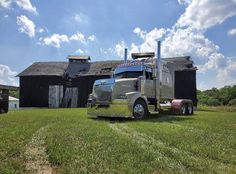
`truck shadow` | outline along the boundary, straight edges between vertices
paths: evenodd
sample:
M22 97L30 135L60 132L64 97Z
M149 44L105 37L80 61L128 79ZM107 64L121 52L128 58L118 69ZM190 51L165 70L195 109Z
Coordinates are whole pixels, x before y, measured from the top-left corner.
M90 118L91 119L95 121L104 121L112 123L117 123L134 122L166 122L173 123L171 122L181 121L185 121L194 119L195 115L191 116L172 115L169 114L160 114L156 115L152 115L147 118L141 119L124 118L120 118L112 117L114 118L99 116L100 117Z

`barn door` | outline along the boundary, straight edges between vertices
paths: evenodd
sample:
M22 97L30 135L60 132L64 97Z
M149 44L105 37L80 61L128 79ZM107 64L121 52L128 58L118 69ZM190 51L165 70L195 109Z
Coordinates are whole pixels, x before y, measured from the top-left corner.
M63 96L62 107L69 108L76 108L78 105L78 88L74 87L75 88L66 88L64 98Z
M52 85L50 86L49 87L49 95L48 104L49 108L59 108L63 97L63 86L61 85Z

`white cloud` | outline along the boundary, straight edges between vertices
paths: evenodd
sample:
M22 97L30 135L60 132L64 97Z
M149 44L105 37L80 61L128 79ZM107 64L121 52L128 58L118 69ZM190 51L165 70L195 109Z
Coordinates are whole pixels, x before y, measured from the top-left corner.
M204 30L216 25L216 24L220 24L224 22L227 18L234 16L236 13L236 1L234 0L226 0L228 1L217 0L211 1L213 0L192 0L192 1L186 9L184 14L182 14L177 23L180 27L192 27L195 29L200 30Z
M185 56L191 56L195 63L198 67L200 72L206 72L206 71L220 68L224 68L227 64L226 63L226 57L222 54L221 54L219 50L219 46L215 45L213 42L206 38L202 32L197 31L190 27L186 28L181 28L173 27L173 29L157 29L155 28L149 32L148 32L142 37L139 38L144 38L144 42L139 45L132 43L130 47L130 52L143 52L152 51L156 52L156 45L157 45L156 41L162 39L162 57Z
M39 33L43 33L44 31L44 29L43 28L39 28L38 31Z
M134 33L141 38L144 38L144 36L146 33L146 31L142 31L141 28L137 27L133 30L133 34Z
M17 25L19 25L19 29L18 30L19 32L27 34L29 37L33 38L35 35L35 24L25 16L21 15L23 16L18 17L20 16L17 16Z
M77 33L73 35L68 39L78 41L85 42L85 37L82 33L78 32Z
M139 47L134 43L132 43L130 47L130 51L128 52L133 53L138 53L139 51Z
M8 66L0 64L0 84L7 85L17 86L19 85L18 82L17 78L15 77L17 74L17 72L11 70Z
M178 3L182 5L187 5L191 3L193 1L191 0L178 0Z
M10 8L10 6L12 2L9 0L0 0L0 7L4 8L8 8L6 9Z
M159 29L155 28L149 32L145 31L138 27L134 29L133 32L134 33L142 39L143 39L143 43L141 45L137 45L134 43L131 44L130 52L137 52L139 51L141 52L154 51L155 53L156 49L156 41L159 40L164 37L166 33L170 31L170 29L166 29L162 28Z
M39 40L42 40L44 45L48 45L58 48L60 48L61 44L61 43L65 42L69 42L69 39L67 35L65 35L53 34L52 36L44 38L43 40L42 38Z
M133 30L133 34L134 33L138 35L141 33L141 28L137 27Z
M27 11L32 12L36 14L37 14L37 12L36 7L32 6L31 2L29 1L31 0L16 0L16 4L21 8Z
M95 35L90 35L88 38L88 40L93 41L96 39Z
M49 45L54 47L59 48L61 47L61 43L69 43L71 41L78 41L85 45L88 43L88 40L92 41L96 39L95 35L90 35L87 40L84 35L84 34L80 33L82 32L78 32L70 36L63 34L62 35L58 34L54 34L49 37L42 38L41 36L39 39L39 43L37 44L45 45Z
M76 50L75 53L84 54L84 51L83 50L79 48L79 49Z
M236 35L236 28L229 30L227 34L230 35Z
M236 62L234 57L234 59L232 58L228 58L227 62L227 66L224 67L226 68L220 69L219 68L219 72L217 76L221 83L225 85L230 83L231 84L235 84L236 82Z
M11 7L12 3L16 3L16 5L24 10L31 12L35 14L37 14L37 12L36 7L35 7L31 4L30 0L0 0L0 7L8 9Z
M74 17L73 17L76 22L81 23L88 23L89 21L89 17L86 15L82 13L78 13L80 14L75 14Z
M3 18L8 18L10 16L7 14L3 16L5 17Z
M211 41L204 36L204 34L197 32L191 28L181 29L183 28L177 28L179 29L174 29L169 32L166 36L163 42L162 47L162 53L163 57L181 56L185 56L187 55L191 56L194 60L195 64L199 65L199 71L204 72L210 69L216 69L225 65L223 62L225 61L225 57L219 52L219 46L216 45Z
M122 42L117 43L115 46L114 50L116 54L120 57L123 57L124 55L124 50L126 47L126 45L124 41L120 41Z

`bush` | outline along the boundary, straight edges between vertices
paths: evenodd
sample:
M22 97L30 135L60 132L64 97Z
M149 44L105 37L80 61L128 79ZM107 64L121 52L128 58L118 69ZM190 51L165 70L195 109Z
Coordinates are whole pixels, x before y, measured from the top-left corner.
M225 105L230 105L235 106L236 92L236 85L232 86L226 86L220 89L214 88L203 91L197 91L197 96L199 103L199 104L212 106Z
M228 105L231 106L236 106L236 99L233 99L229 101Z
M220 101L217 99L210 97L207 101L207 105L212 106L217 106L221 105Z

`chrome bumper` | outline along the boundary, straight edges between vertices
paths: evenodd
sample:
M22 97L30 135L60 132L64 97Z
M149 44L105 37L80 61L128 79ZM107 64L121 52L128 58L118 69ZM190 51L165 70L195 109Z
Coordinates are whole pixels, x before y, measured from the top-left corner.
M112 103L107 104L103 104L98 102L94 102L92 101L88 102L87 107L87 111L88 115L93 116L113 117L121 117L125 118L134 116L133 115L132 113L132 109L128 102L128 100L118 99L114 100L113 99Z

